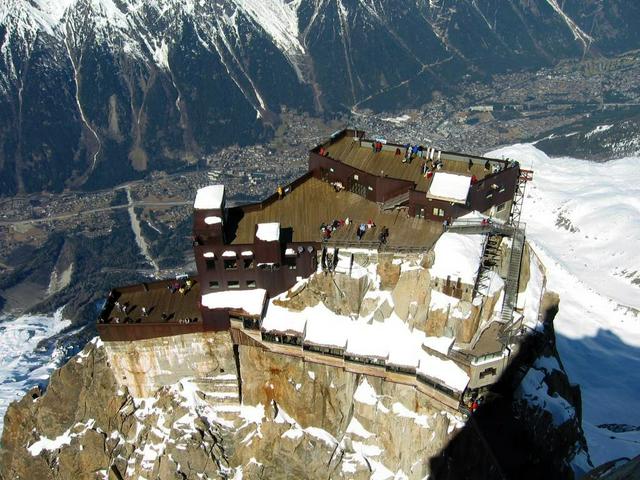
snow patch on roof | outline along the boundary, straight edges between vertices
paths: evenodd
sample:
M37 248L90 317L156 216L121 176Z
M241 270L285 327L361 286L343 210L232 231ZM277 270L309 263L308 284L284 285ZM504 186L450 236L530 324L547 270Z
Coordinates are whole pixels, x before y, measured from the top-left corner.
M448 337L434 337L428 336L424 338L423 344L429 348L444 355L447 355L455 339Z
M265 317L262 323L262 329L266 332L277 332L297 335L302 337L306 322L306 318L305 309L301 312L297 312L278 306L270 302Z
M349 332L346 353L348 354L386 359L388 355L389 348L384 324L379 322L373 322L371 325L363 322L353 322Z
M224 196L225 189L224 185L211 185L198 189L194 204L194 209L221 209Z
M306 324L305 342L317 345L329 347L345 348L350 327L351 320L347 317L337 315L328 309L322 302L312 308Z
M276 222L271 223L262 223L258 224L256 234L257 238L263 241L278 241L280 237L280 224Z
M227 308L241 310L245 311L247 314L255 316L260 315L262 312L266 295L266 290L262 289L253 289L249 290L241 290L214 292L202 295L201 304L205 307L211 309L223 309Z
M471 177L469 176L454 174L446 172L437 171L434 176L428 192L429 196L457 202L465 204L471 183Z
M222 223L222 219L220 217L216 216L209 216L204 219L204 220L207 225L211 225L218 224Z
M420 356L420 363L417 372L437 380L459 392L463 392L469 381L469 377L467 373L452 360L444 360L433 355L430 355L423 351Z

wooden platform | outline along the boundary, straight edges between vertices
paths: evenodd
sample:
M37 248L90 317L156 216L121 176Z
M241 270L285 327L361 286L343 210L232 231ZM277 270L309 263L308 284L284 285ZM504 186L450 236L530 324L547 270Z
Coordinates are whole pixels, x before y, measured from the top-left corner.
M378 205L350 192L344 191L336 192L331 185L315 178L309 178L289 194L260 210L246 211L241 207L230 209L229 216L231 220L228 233L232 244L252 243L256 223L279 222L284 235L290 236L288 241L299 242L322 242L321 223L329 224L335 220L350 218L352 223L339 228L331 237L336 240L348 239L357 241L356 232L358 223L366 223L371 219L378 226L367 231L362 239L363 242L377 241L381 230L385 225L389 230L388 245L393 246L423 246L429 249L442 233L442 227L440 223L408 216L404 210L381 211Z
M350 136L345 136L326 147L329 157L351 166L375 175L383 175L393 178L413 181L416 185L416 191L427 192L431 183L431 178L427 179L422 174L422 166L426 159L416 157L409 163L403 163L404 155L404 148L400 147L401 155L394 154L397 147L388 146L380 152L374 152L370 146L362 146ZM443 167L442 171L470 176L475 175L478 180L482 180L489 173L484 167L484 163L476 159L470 171L468 167L468 162L448 159L442 156Z
M112 297L107 302L101 316L106 324L124 324L128 323L141 324L156 324L179 323L181 319L192 319L192 323L198 323L202 321L198 305L200 298L200 286L196 280L192 278L193 286L183 294L178 291L172 294L168 287L176 280L167 280L112 289ZM126 313L115 306L115 300L122 306L127 305ZM147 309L148 315L143 315L142 310L143 306ZM167 319L163 319L164 313Z

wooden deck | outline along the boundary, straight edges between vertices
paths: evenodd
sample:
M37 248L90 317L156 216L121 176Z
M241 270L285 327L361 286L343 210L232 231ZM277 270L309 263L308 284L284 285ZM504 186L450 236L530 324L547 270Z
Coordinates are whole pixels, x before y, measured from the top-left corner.
M369 146L362 146L350 136L345 137L326 147L329 157L351 166L375 175L385 175L392 178L413 181L416 185L416 191L427 192L431 183L431 178L427 179L421 173L423 163L427 160L417 157L409 163L402 163L404 156L404 148L400 147L401 155L395 155L395 147L387 146L383 151L375 153ZM469 171L467 162L443 158L443 167L442 171L470 176L475 175L478 180L482 180L489 173L484 167L484 163L476 159L473 166Z
M113 289L113 297L108 300L101 316L106 320L102 323L115 324L124 324L128 323L141 324L156 324L179 323L181 319L191 319L198 323L202 321L198 305L200 298L200 288L197 280L193 279L194 285L183 294L177 291L173 294L168 288L174 280L165 280L146 284L147 288L142 284ZM113 305L115 301L127 306L126 313ZM148 310L148 315L144 316L141 311L144 306ZM163 314L167 316L163 320ZM128 317L130 321L125 321Z
M257 223L272 222L279 222L284 235L289 236L288 241L299 242L320 242L322 238L320 227L323 222L329 224L335 220L350 218L353 223L341 227L331 236L332 240L357 240L356 233L358 224L365 223L371 218L377 227L368 230L362 238L362 242L377 242L380 231L385 225L389 230L388 246L423 246L428 249L442 233L442 225L437 222L407 216L404 210L388 211L381 211L378 205L350 192L345 191L337 192L327 183L314 178L310 178L287 195L260 210L252 211L244 211L242 206L230 210L231 244L253 243L254 227Z

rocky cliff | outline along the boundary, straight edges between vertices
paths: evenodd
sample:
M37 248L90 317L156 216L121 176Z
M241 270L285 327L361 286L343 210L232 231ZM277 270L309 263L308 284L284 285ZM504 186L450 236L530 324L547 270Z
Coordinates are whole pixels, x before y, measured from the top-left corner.
M266 479L289 478L398 478L514 478L571 477L590 468L581 422L580 390L569 382L556 350L552 321L558 306L558 296L546 293L542 307L547 319L519 345L517 354L499 382L483 393L486 401L476 413L449 407L410 384L394 383L378 376L350 372L336 363L303 354L302 348L278 353L239 330L193 334L129 342L102 342L96 338L52 376L45 393L36 387L7 409L0 458L0 479L160 478L165 479L228 478ZM442 335L446 327L454 335L467 337L467 323L487 322L469 301L469 315L439 310L437 297L444 295L430 288L432 255L358 255L355 265L360 269L356 275L318 273L273 301L281 308L299 311L322 302L333 313L389 318ZM524 268L521 291L526 294L541 271ZM489 295L487 305L495 305L495 298ZM527 249L525 265L533 258ZM535 289L537 306L541 291ZM455 309L464 310L462 300Z
M462 470L468 478L489 478L500 465L511 474L512 462L505 461L506 451L490 433L499 418L500 432L518 433L521 444L510 453L524 461L518 467L543 466L571 477L570 462L587 458L580 426L579 400L555 356L552 341L512 397L501 392L500 401L488 404L470 420L465 415L442 411L412 387L386 383L379 379L246 346L233 347L228 332L144 341L137 344L102 344L97 338L53 375L46 393L34 388L19 402L12 404L6 415L0 462L0 479L159 478L163 479L208 478L426 478L458 478Z

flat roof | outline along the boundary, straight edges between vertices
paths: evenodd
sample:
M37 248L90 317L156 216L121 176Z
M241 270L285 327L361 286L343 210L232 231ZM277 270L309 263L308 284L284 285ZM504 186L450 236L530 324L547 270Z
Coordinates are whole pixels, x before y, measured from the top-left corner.
M370 146L366 145L361 146L358 140L347 134L332 143L328 142L323 146L328 153L329 157L366 172L379 176L383 175L393 178L415 182L417 191L428 192L433 177L427 179L422 173L422 165L426 159L416 157L409 163L403 163L404 155L404 147L387 144L385 149L377 153L373 152ZM443 152L441 158L443 166L441 171L474 176L480 181L490 173L484 167L485 161L505 163L500 160ZM400 148L401 154L396 156L395 152L396 148ZM472 166L469 170L468 158L472 160ZM454 156L459 158L453 160Z
M244 205L228 209L228 216L225 227L227 239L233 244L249 244L254 242L255 225L263 223L280 222L280 239L289 242L318 242L322 241L321 225L324 221L327 225L335 220L351 219L350 225L343 225L334 232L331 238L337 240L357 240L356 231L359 223L367 223L370 218L377 226L367 230L362 239L363 242L376 241L383 226L389 229L388 245L393 246L416 246L430 248L443 231L441 223L413 217L408 217L404 211L380 211L378 205L356 194L346 191L337 192L330 184L312 177L306 180L282 198L265 205L262 209Z
M200 311L198 307L198 301L200 297L200 286L196 279L191 279L192 287L182 293L177 290L172 293L171 284L182 285L186 282L171 279L116 288L112 290L114 299L122 305L128 305L126 314L120 309L114 307L113 303L108 303L103 313L106 319L117 319L117 323L124 323L125 318L129 317L135 323L145 324L154 323L176 323L183 319L196 319L201 322ZM148 315L143 315L142 310L145 306Z

